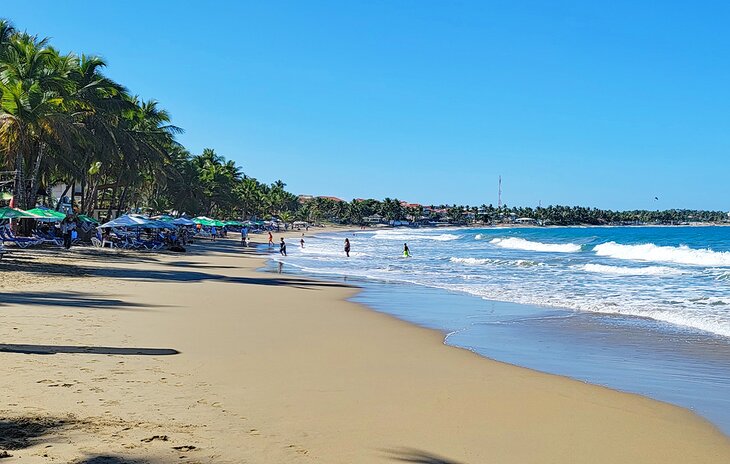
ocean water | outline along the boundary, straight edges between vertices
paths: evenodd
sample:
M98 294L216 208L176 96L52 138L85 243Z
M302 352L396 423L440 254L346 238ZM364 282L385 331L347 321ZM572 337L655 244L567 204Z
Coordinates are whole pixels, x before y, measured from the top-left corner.
M574 227L570 228L397 229L368 230L345 233L320 234L306 239L304 249L289 243L289 256L274 258L285 264L286 271L354 280L366 289L357 299L374 308L412 322L445 331L447 343L466 348L495 359L645 395L694 409L730 434L730 227ZM342 244L346 235L352 243L351 258L345 258ZM403 257L403 243L407 243L413 256Z

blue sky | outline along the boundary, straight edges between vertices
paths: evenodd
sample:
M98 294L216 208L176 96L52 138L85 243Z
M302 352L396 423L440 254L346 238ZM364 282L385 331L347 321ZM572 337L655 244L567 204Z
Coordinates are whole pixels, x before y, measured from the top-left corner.
M573 204L618 209L703 208L729 210L730 121L730 3L648 2L329 1L224 2L35 0L27 2L3 2L0 13L19 28L51 38L59 49L100 55L109 62L107 73L143 98L157 98L186 132L179 140L196 154L207 146L242 165L246 173L268 183L281 178L292 192L343 197L396 197L414 202L476 204L497 202L497 177L503 177L503 199L508 205Z

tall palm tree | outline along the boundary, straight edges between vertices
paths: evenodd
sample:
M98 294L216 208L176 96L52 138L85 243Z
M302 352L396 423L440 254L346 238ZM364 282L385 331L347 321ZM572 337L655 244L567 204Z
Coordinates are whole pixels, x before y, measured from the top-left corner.
M76 131L73 119L66 110L67 99L71 88L68 72L69 57L61 55L48 45L48 39L43 39L24 33L16 33L4 42L0 75L0 154L16 172L14 195L20 208L28 208L35 199L38 177L45 152L51 146L70 151Z

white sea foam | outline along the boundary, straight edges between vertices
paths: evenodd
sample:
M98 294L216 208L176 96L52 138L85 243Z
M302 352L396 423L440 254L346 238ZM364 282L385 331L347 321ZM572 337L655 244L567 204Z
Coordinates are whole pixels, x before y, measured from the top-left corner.
M595 264L588 264L579 267L584 271L603 274L620 275L653 275L657 276L666 275L673 275L684 274L681 270L669 267L661 266L635 267L626 267Z
M529 260L504 260L500 259L478 258L470 258L450 257L450 262L458 264L462 264L471 266L488 265L486 264L497 265L529 266L538 266L543 264L541 263Z
M474 238L476 240L482 240L484 238L482 234L476 234Z
M549 243L535 242L516 237L511 237L507 238L494 238L489 242L502 248L516 249L521 250L545 252L552 252L569 253L578 252L582 249L580 245L572 243L556 244L558 243Z
M573 295L569 298L559 292L551 294L547 292L537 293L525 293L522 286L481 286L452 284L437 287L468 293L489 300L512 302L523 304L571 309L599 313L641 317L716 334L730 338L730 323L724 314L726 301L721 299L704 299L700 301L689 299L678 300L671 310L657 305L652 301L645 301L640 299L615 301L610 298L597 299L588 295ZM709 309L702 311L697 311L697 304L721 309Z
M468 265L482 265L491 263L494 260L483 258L485 259L477 258L465 258L451 257L449 262Z
M719 252L708 249L693 249L684 245L678 246L658 246L652 243L637 245L630 245L620 244L612 241L597 245L593 249L597 255L628 260L675 263L680 264L700 266L730 266L730 252Z
M445 241L450 241L460 239L459 235L443 233L445 234L433 235L421 234L405 231L377 231L372 237L372 239L381 240L393 240L397 241L422 240Z

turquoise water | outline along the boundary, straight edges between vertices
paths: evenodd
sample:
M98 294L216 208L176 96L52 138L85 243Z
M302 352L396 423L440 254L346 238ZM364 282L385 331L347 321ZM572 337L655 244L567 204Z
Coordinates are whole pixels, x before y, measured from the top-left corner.
M730 434L730 227L602 227L592 228L391 229L319 235L308 239L304 249L292 246L287 258L279 258L289 271L355 280L366 289L357 299L374 308L412 322L445 331L447 343L469 349L495 359L641 394L695 409ZM341 248L346 235L352 243L351 257L346 259ZM403 258L402 247L407 242L413 257Z

